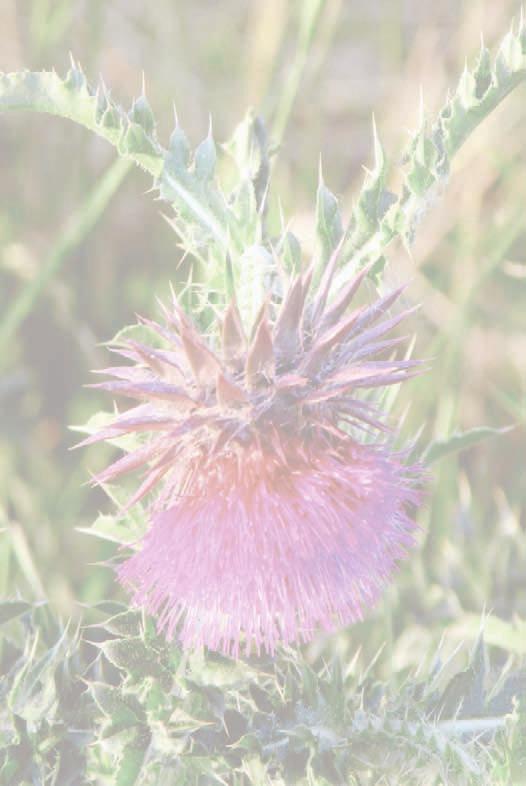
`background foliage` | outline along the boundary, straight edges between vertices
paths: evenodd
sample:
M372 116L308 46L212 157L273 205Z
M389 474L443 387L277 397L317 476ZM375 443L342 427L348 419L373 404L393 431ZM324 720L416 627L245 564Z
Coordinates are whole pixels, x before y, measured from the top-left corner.
M412 277L411 299L424 304L415 322L418 356L433 357L431 373L406 385L397 402L409 435L423 428L422 443L436 440L432 484L421 522L420 551L402 568L399 580L366 622L309 646L302 668L316 668L337 655L346 668L351 705L366 666L379 651L370 678L383 681L382 695L396 696L395 705L366 703L365 712L399 720L414 709L413 698L396 694L410 672L418 668L428 675L439 650L446 665L435 693L426 681L430 713L455 675L478 657L473 673L487 683L506 666L516 675L526 648L526 482L524 477L526 228L524 220L524 94L511 96L468 141L455 161L446 193L420 226L410 257L402 245L390 247L388 276L397 283ZM102 71L116 98L127 106L140 91L143 71L162 137L167 138L173 126L171 98L194 147L207 135L210 110L216 139L227 140L250 103L265 116L271 135L283 140L274 168L274 188L307 252L315 244L312 214L318 176L317 157L322 150L324 179L348 216L363 179L362 163L372 165L371 112L392 160L419 122L419 82L431 117L440 108L466 57L477 58L479 30L489 46L501 38L516 10L514 3L465 2L287 3L283 1L180 4L157 2L155 13L137 2L91 3L26 1L4 3L0 53L0 70L68 68L66 53L71 49L91 77ZM0 590L3 596L48 601L53 613L40 622L54 648L60 627L54 618L73 619L68 635L72 638L84 604L123 600L103 562L114 554L113 546L79 531L90 526L98 511L109 510L106 498L84 485L91 472L106 463L105 447L70 454L76 436L66 427L84 421L103 404L94 392L82 390L91 369L106 365L106 350L99 346L138 313L156 314L155 296L164 297L170 281L181 275L176 239L145 192L151 181L140 172L115 164L108 145L62 120L13 114L1 116L0 307L4 315L18 296L22 299L15 333L0 319L0 334L10 338L2 345L0 388L0 528ZM515 428L440 459L440 441L472 428L499 429L511 425ZM96 666L111 673L92 672L93 650L78 657L73 673L99 683L119 684L118 662ZM157 675L151 675L147 696L138 697L165 723L163 703L150 697ZM265 714L285 712L287 697L265 684L272 695ZM482 613L489 660L483 669L478 641ZM349 730L357 716L346 704L339 722ZM28 615L13 637L21 641L34 624ZM483 688L474 715L489 716ZM228 687L228 710L240 712L238 698ZM138 689L129 674L125 689L136 701ZM496 756L493 783L505 764ZM84 622L101 622L92 611L84 613ZM511 699L501 705L500 715L513 709ZM214 711L201 705L200 722ZM444 718L454 718L457 707L449 707ZM68 662L58 647L57 663Z

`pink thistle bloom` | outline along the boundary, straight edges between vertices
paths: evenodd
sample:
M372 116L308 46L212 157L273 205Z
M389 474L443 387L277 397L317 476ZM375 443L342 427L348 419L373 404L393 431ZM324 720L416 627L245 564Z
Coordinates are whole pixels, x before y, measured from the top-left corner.
M242 633L247 643L273 653L278 642L308 641L319 627L328 631L362 618L364 607L373 605L411 541L413 525L404 508L417 500L402 464L384 450L349 442L337 450L319 445L304 458L299 458L305 447L281 436L280 452L286 449L286 463L271 450L249 446L215 461L197 460L187 471L185 492L176 504L157 514L140 550L117 571L123 583L134 588L134 601L158 617L160 627L171 637L177 632L183 646L204 645L237 657Z
M403 455L392 448L392 435L379 442L361 442L359 433L388 432L381 411L359 391L397 383L419 372L419 361L383 359L402 339L384 337L409 312L386 316L402 290L396 290L366 307L348 308L367 270L356 276L334 301L327 298L336 262L333 258L316 292L309 297L310 274L299 275L292 281L280 306L264 305L247 340L234 302L227 310L222 324L220 349L215 351L176 304L165 314L168 327L147 323L166 343L162 350L130 342L119 352L136 364L105 370L117 379L101 386L141 402L87 442L132 432L152 434L142 445L100 473L97 480L105 483L124 473L143 468L146 476L130 504L157 488L151 508L151 526L138 550L118 568L119 579L132 590L134 602L156 616L159 629L188 647L202 645L237 657L241 649L274 652L278 644L309 640L318 629L330 631L359 619L377 600L413 540L414 524L409 514L419 501L420 468L405 466Z

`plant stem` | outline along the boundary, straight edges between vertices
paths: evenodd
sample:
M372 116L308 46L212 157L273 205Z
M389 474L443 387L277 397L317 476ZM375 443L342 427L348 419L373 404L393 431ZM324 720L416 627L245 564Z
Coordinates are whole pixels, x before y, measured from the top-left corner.
M0 352L2 351L31 311L35 303L44 291L49 283L58 272L72 251L82 243L103 215L109 202L118 189L133 165L129 160L117 159L109 168L88 195L86 200L77 211L34 278L26 284L4 314L0 322Z
M299 88L322 13L326 4L326 0L307 0L303 5L295 57L277 107L271 134L272 139L275 144L281 144Z

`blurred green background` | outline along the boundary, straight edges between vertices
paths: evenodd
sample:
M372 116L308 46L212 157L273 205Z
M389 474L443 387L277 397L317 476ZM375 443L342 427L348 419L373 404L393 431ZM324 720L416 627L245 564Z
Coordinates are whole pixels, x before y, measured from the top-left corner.
M194 145L206 135L211 114L216 138L225 141L250 105L264 116L271 134L283 139L274 170L274 188L308 254L314 243L313 212L320 151L326 182L348 213L372 155L371 112L392 165L394 186L408 130L417 126L421 91L431 118L460 74L466 57L476 57L482 30L489 47L502 37L519 5L510 1L350 0L182 2L159 0L154 5L126 0L2 0L0 32L0 71L49 68L65 73L71 51L93 83L101 72L114 97L127 107L140 91L144 73L147 92L165 139L172 129L174 100L181 123ZM67 429L109 404L97 392L84 389L92 369L108 365L107 350L99 345L139 314L156 314L155 296L165 296L180 257L175 237L148 191L150 180L139 171L112 168L115 153L104 143L68 122L44 116L0 116L0 529L0 594L48 598L62 616L77 615L80 604L120 595L109 570L93 564L112 557L112 547L78 531L111 504L85 481L109 458L104 445L70 453L77 436ZM403 567L399 579L368 621L337 638L343 648L362 640L372 647L388 638L390 659L398 667L414 662L445 633L452 640L475 637L483 610L510 622L502 628L488 626L488 636L505 649L525 654L512 620L526 617L525 417L526 413L526 104L523 90L507 100L467 143L455 161L448 190L421 224L411 258L403 248L391 248L389 275L398 282L411 278L411 299L423 304L412 326L418 334L416 355L432 358L432 371L402 389L397 405L401 413L409 405L405 428L410 435L423 426L422 442L481 425L515 429L434 464L427 504L421 515L420 550Z

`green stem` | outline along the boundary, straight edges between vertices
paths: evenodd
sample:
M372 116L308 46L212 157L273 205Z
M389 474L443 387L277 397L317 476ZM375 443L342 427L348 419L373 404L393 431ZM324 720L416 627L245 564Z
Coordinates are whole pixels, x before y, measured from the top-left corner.
M73 250L81 244L102 216L109 202L130 170L132 162L122 159L117 159L98 182L84 203L78 210L34 278L27 283L5 312L0 322L0 354L32 309L34 304L57 273Z
M311 48L313 43L321 16L326 4L326 0L308 0L303 6L296 53L276 110L271 136L274 144L280 144L282 140L295 102Z

